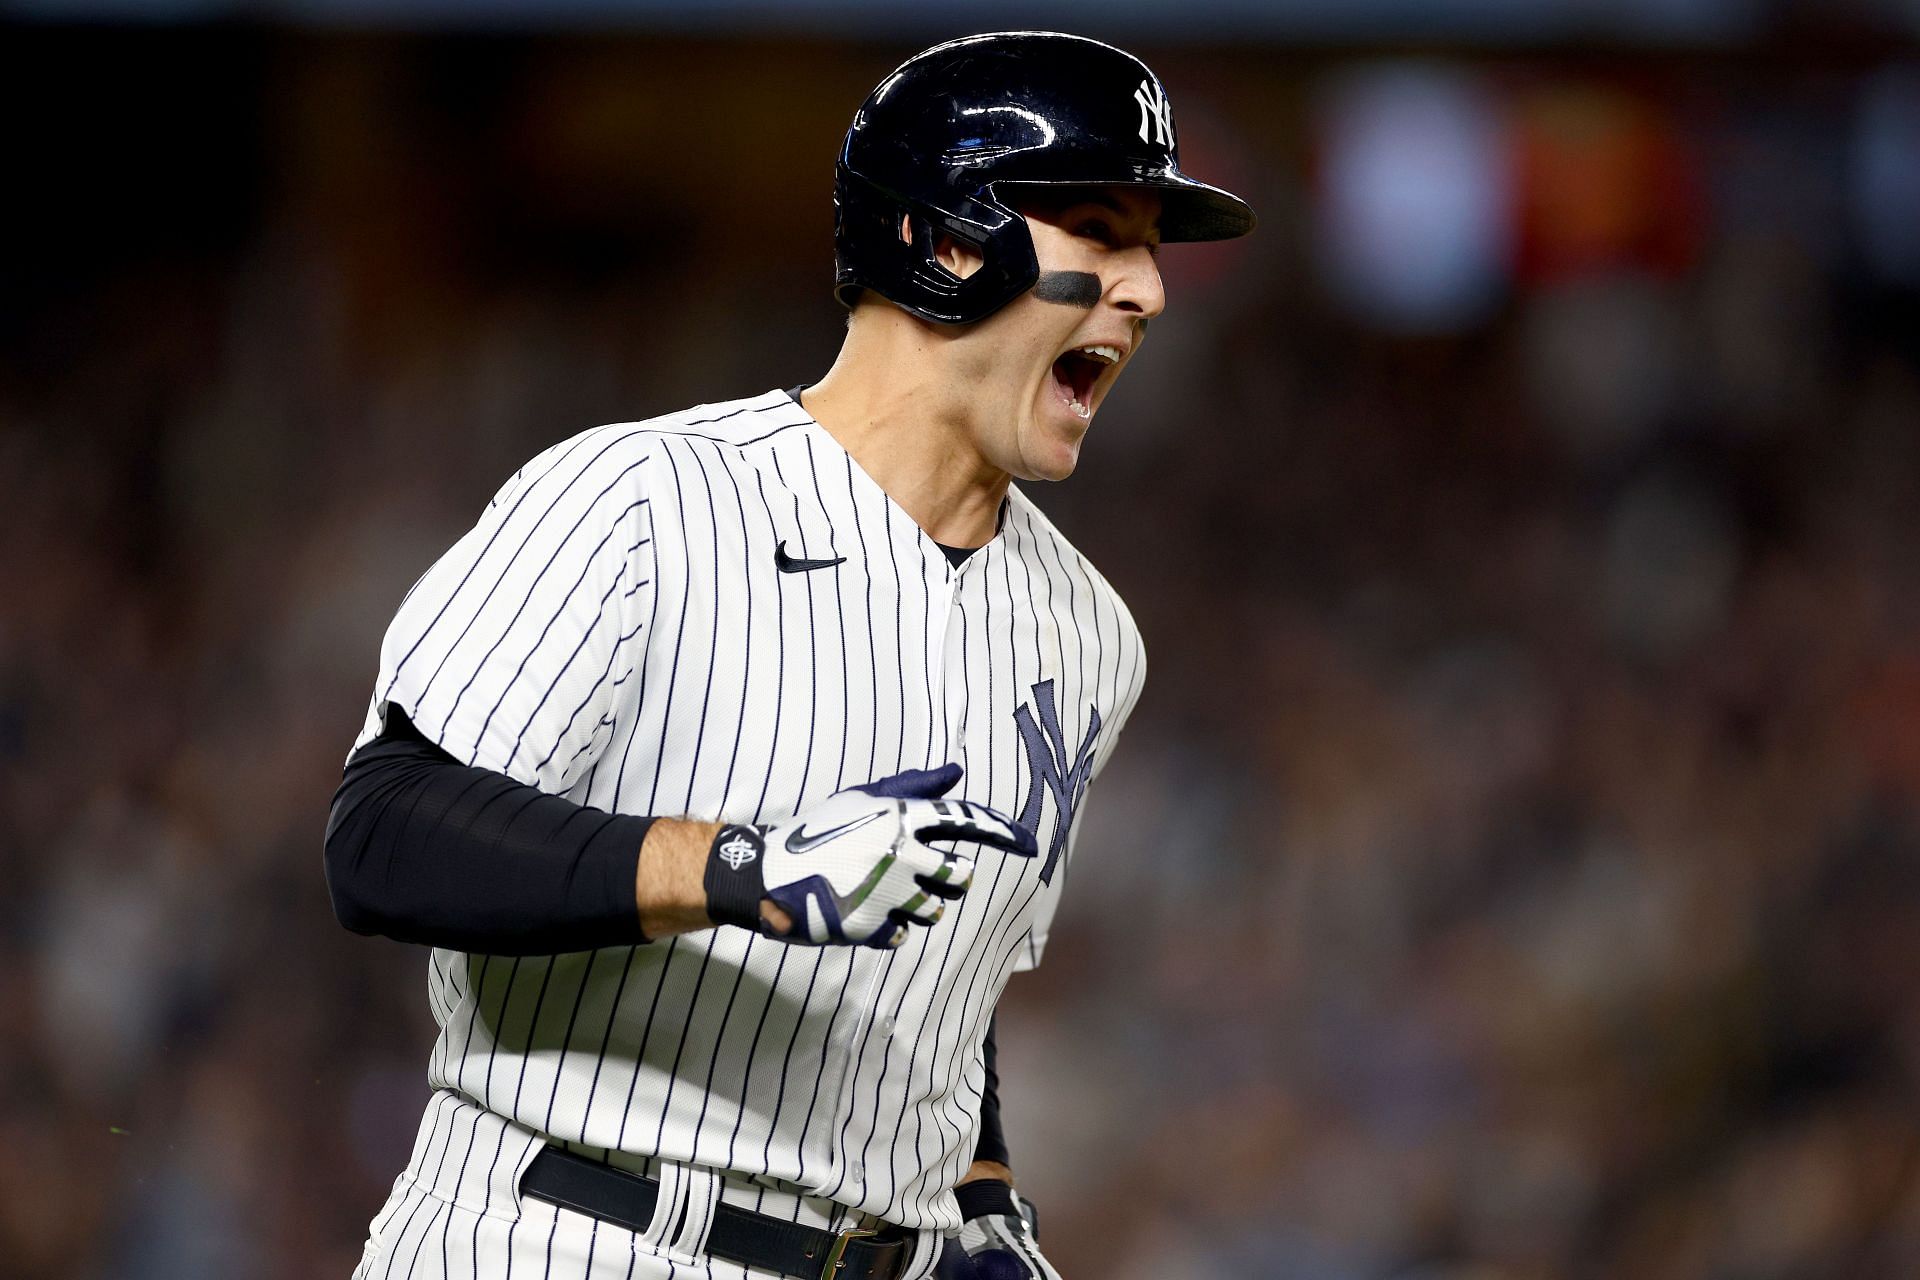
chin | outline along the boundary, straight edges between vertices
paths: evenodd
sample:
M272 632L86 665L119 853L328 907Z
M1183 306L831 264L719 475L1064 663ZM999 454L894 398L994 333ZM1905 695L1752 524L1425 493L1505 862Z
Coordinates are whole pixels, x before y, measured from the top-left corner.
M1075 442L1070 444L1063 444L1039 457L1026 458L1028 474L1021 479L1036 481L1060 481L1068 478L1076 470L1079 454L1079 444Z
M1067 479L1076 470L1081 450L1090 425L1089 421L1065 416L1062 405L1043 402L1040 412L1022 426L1016 436L1020 464L1019 479L1031 481L1055 481Z

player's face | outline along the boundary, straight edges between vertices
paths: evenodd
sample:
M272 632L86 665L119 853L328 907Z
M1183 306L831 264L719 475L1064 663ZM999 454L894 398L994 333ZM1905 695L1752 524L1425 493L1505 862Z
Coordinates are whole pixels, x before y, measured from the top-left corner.
M1149 188L1072 188L1040 194L1019 204L1031 231L1041 276L1035 287L977 326L965 341L968 371L980 413L975 417L982 454L1000 468L1022 479L1063 479L1075 470L1081 445L1100 406L1141 342L1148 321L1162 311L1165 299L1157 262L1160 196Z

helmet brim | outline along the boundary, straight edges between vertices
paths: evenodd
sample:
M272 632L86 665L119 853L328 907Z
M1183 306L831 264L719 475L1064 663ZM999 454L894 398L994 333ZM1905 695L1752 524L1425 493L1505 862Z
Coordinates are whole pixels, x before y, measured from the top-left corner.
M1009 179L992 184L997 192L1026 187L1130 187L1155 189L1161 193L1162 207L1158 225L1162 243L1184 243L1225 240L1243 237L1252 231L1258 221L1249 203L1228 191L1179 173L1135 172L1108 179L1081 178L1051 180Z

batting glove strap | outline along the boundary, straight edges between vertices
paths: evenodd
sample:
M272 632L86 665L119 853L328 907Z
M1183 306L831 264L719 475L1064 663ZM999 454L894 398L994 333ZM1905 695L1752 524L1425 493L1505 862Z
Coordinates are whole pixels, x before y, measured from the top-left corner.
M957 1238L974 1266L975 1280L1061 1280L1058 1272L1041 1253L1030 1204L1004 1184L987 1182L956 1188L956 1196L978 1185L1000 1188L1005 1211L986 1211L977 1216L968 1215ZM988 1199L987 1192L973 1192L979 1201L965 1201L983 1205Z
M730 823L719 830L710 848L703 881L707 899L707 914L715 923L759 930L762 926L760 903L764 895L765 837L764 828Z
M963 1218L968 1220L993 1215L1007 1215L1020 1216L1018 1201L1013 1188L1006 1183L993 1178L983 1178L955 1187L954 1192Z

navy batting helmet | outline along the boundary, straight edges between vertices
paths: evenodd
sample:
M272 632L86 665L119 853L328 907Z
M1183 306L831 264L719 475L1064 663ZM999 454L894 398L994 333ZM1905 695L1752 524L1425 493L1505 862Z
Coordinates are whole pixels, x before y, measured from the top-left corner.
M968 323L990 315L1033 285L1039 272L1027 226L1007 200L1021 186L1131 186L1155 188L1162 194L1161 237L1166 242L1226 239L1246 234L1255 223L1252 209L1239 197L1185 175L1179 167L1172 110L1161 82L1140 59L1096 40L1054 32L1007 32L972 36L935 46L911 58L880 83L855 115L836 166L836 296L849 308L866 287L914 314L939 323ZM943 234L970 245L982 255L983 265L964 281L937 263L934 248ZM912 239L901 239L902 215L912 215Z

